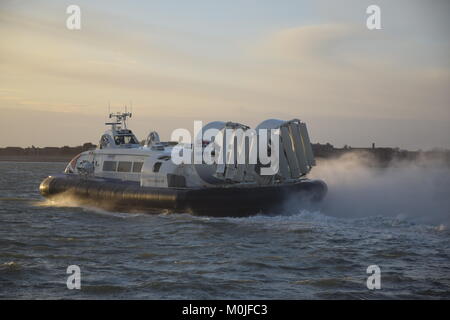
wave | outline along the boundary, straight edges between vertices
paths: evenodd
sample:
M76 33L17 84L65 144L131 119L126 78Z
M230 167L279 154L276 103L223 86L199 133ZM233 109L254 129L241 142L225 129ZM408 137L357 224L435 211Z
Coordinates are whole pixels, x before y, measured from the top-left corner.
M73 196L68 192L56 195L51 198L46 198L42 200L32 202L34 206L43 207L70 208L78 208L85 212L94 213L100 215L126 219L142 216L145 213L129 212L125 212L113 211L105 209L97 205L91 201L86 201Z

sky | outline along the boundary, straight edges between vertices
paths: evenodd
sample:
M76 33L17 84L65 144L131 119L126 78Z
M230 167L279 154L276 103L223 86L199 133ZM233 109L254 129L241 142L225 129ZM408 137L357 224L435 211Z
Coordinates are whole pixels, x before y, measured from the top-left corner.
M218 120L239 122L254 127L267 118L290 119L297 118L306 122L313 142L330 143L336 146L368 147L372 144L411 150L441 148L450 148L450 1L422 1L414 0L382 1L378 0L310 1L293 0L163 1L47 1L1 0L0 8L0 146L73 146L88 142L97 143L105 127L109 104L111 111L122 111L125 105L134 112L128 124L141 140L152 130L158 131L162 139L167 140L174 129L185 128L193 132L193 120L211 121ZM366 7L376 3L381 9L381 30L369 30L366 26ZM66 8L73 3L81 8L81 30L66 29Z

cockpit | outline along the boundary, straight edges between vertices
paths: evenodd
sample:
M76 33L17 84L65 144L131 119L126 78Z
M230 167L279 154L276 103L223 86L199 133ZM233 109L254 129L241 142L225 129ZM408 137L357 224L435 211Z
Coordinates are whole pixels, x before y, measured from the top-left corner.
M139 144L134 135L130 134L132 135L117 135L114 137L115 143L117 146L127 144Z
M140 145L138 140L135 136L130 130L126 130L126 132L121 132L123 130L116 132L107 132L101 137L99 145L99 149L119 147L132 148L136 147Z
M131 117L131 113L125 112L127 113L113 113L108 116L111 118L116 118L116 122L109 122L105 125L111 125L111 130L109 130L101 137L99 145L99 149L120 147L131 148L135 148L141 146L138 140L135 136L132 131L126 128L126 121L127 117Z

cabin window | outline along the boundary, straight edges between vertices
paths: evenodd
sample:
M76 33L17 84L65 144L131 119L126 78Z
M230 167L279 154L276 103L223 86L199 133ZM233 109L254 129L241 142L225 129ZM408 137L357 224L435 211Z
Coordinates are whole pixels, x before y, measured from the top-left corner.
M117 163L116 161L104 161L103 164L103 171L116 171Z
M153 172L159 172L160 168L162 164L162 162L156 162L153 167Z
M124 140L125 144L136 144L140 143L133 137L135 136L130 135L128 136L124 136Z
M118 135L113 139L115 139L115 143L116 145L129 144L138 144L137 140L135 139L133 135Z
M117 172L131 172L132 162L122 161L121 160L118 164Z
M141 172L143 164L143 162L133 162L133 166L132 171L135 172L139 172L137 173Z

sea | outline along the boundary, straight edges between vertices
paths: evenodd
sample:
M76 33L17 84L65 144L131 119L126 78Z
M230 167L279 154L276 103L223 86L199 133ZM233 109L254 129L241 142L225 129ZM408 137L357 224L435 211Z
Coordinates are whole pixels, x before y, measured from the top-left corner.
M242 218L216 218L183 213L108 212L101 209L77 204L74 199L46 200L38 192L39 184L46 176L63 171L65 163L21 162L0 162L0 299L299 299L450 299L450 169L439 164L419 165L398 164L383 169L369 167L355 159L349 158L320 163L312 172L312 177L324 179L330 190L323 203L314 208L295 203L278 212ZM74 288L74 268L69 266L76 266L79 286Z

